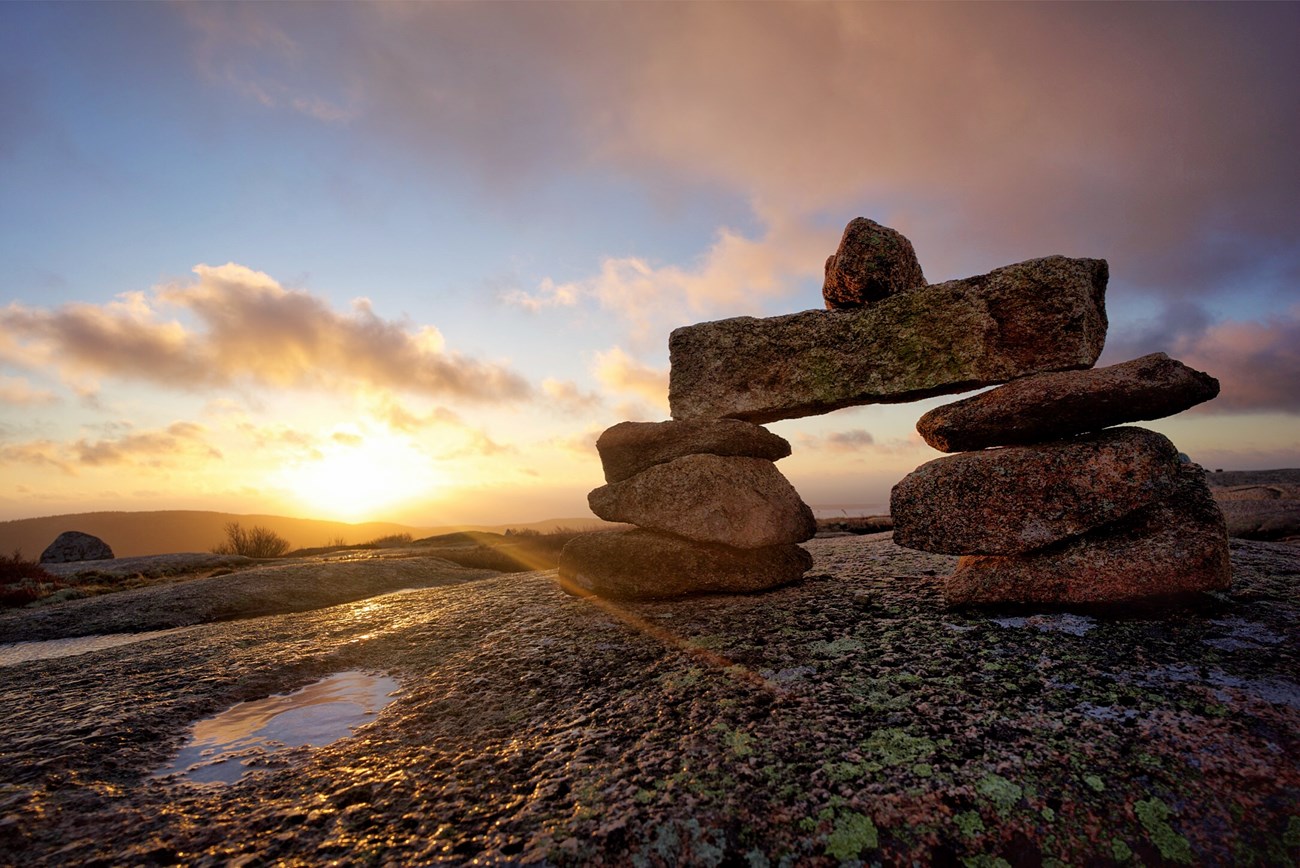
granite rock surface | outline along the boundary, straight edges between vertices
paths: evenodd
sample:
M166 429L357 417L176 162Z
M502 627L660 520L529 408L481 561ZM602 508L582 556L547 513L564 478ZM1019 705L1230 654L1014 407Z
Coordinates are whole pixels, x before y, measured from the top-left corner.
M770 589L798 580L812 565L812 558L800 545L790 544L746 549L696 542L643 530L587 534L568 542L561 555L558 574L561 587L574 594L592 594L613 599L667 599L705 593L747 593Z
M700 419L658 422L624 422L614 425L601 434L596 444L601 459L606 481L612 483L627 479L652 466L693 454L748 457L777 461L792 454L790 444L783 438L759 426L733 419Z
M67 531L60 534L41 554L39 563L70 563L74 562L106 560L114 558L111 547L101 539L93 535L77 531Z
M860 216L847 223L837 251L826 260L823 293L826 309L856 308L877 301L901 291L926 285L926 281L911 242L898 231Z
M756 548L800 542L812 538L817 528L811 511L772 462L756 458L690 455L648 468L630 479L602 486L590 492L588 499L591 510L598 516L609 521L630 523L642 528L673 534L698 542L715 543L741 548Z
M1104 368L1038 374L1021 378L994 389L929 411L916 423L917 430L930 446L946 453L975 450L996 446L1032 444L1099 430L1119 424L1168 417L1213 398L1219 393L1219 381L1160 352Z
M307 612L200 625L179 634L74 657L31 662L0 669L0 861L27 866L146 864L682 865L1001 864L1290 865L1300 860L1300 549L1274 542L1232 541L1233 587L1153 618L947 610L941 588L956 559L898 548L882 536L810 540L815 565L805 580L764 594L618 604L564 595L551 573L521 574L374 598ZM355 669L390 674L403 684L393 703L349 737L324 747L291 748L235 786L196 787L150 774L173 758L193 723L243 701L291 691L331 673Z
M1014 554L1041 548L1112 522L1173 494L1180 468L1177 450L1165 436L1139 427L1120 427L1081 437L1032 446L1018 446L952 455L925 463L894 486L891 493L891 513L894 519L894 540L900 545L947 554Z
M847 406L910 401L995 384L1032 373L1092 367L1101 351L1108 326L1103 299L1109 273L1105 260L1053 256L1007 266L984 275L911 289L860 309L804 312L767 318L741 317L678 328L670 335L670 405L673 418L730 417L760 423L824 413Z
M1230 578L1228 536L1221 513L1204 480L1204 472L1195 465L1181 465L1174 493L1164 500L1141 509L1122 520L1039 550L1008 556L968 556L960 558L955 572L945 581L944 594L950 605L978 604L1083 605L1164 604L1172 597L1229 588Z

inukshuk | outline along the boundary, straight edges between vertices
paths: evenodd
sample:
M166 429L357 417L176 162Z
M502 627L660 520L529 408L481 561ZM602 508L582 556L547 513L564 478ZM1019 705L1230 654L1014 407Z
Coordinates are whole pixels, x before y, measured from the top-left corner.
M896 231L859 217L847 226L839 248L827 261L823 294L827 309L760 319L743 317L676 329L670 337L670 405L674 422L616 424L597 441L608 483L588 499L597 516L638 525L637 530L580 537L564 548L559 568L565 587L619 598L677 597L693 593L761 590L795 580L812 564L798 543L814 535L813 515L771 463L789 454L789 444L758 425L863 404L901 402L1015 381L1004 387L926 414L920 428L932 446L965 453L928 463L894 488L895 541L924 550L967 555L946 585L950 602L1115 602L1225 586L1228 579L1224 524L1196 467L1180 462L1172 444L1155 432L1107 426L1173 414L1217 394L1217 381L1159 355L1093 372L1107 329L1104 297L1108 276L1106 261L1055 256L1023 262L963 280L926 285L910 242Z

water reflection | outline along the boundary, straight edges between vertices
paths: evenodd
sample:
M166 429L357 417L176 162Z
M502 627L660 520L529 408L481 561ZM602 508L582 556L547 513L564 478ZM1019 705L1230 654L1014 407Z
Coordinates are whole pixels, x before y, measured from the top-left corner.
M171 764L155 772L155 776L179 775L179 779L198 784L234 783L273 752L290 747L327 745L349 735L390 703L400 685L396 679L353 670L337 673L294 692L238 704L220 714L195 724L188 742Z
M62 658L182 633L195 629L193 626L133 633L109 634L41 641L34 641L0 645L0 667L38 660Z

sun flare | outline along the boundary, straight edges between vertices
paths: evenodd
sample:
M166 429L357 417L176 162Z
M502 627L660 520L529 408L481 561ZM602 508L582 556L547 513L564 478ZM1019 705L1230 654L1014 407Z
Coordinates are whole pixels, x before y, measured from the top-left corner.
M446 483L444 475L410 441L388 434L374 434L362 436L347 435L338 437L322 449L320 456L303 460L285 468L280 475L279 483L317 517L354 521L380 519L382 513L412 500L436 497Z

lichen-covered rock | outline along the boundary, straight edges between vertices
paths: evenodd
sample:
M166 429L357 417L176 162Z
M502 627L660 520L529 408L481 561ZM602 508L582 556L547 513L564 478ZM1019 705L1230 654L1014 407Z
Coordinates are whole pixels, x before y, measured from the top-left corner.
M617 599L672 599L703 593L746 593L770 589L798 580L812 566L812 556L796 543L748 549L694 542L645 530L592 533L572 539L561 552L558 575L561 586L570 593L590 594Z
M221 620L123 647L0 668L0 862L35 866L247 862L424 865L795 865L1066 864L1296 865L1300 858L1300 686L1295 658L1300 638L1300 547L1233 540L1233 586L1207 606L1175 606L1154 614L1010 614L945 608L941 587L956 558L902 549L877 535L808 541L815 563L803 580L765 592L636 602L564 595L551 571L505 575L286 615ZM350 737L326 746L297 748L233 786L192 787L150 776L173 759L195 723L240 702L287 692L344 668L383 672L403 682L398 699ZM352 562L393 582L405 559ZM109 606L128 591L56 607ZM187 613L176 626L214 617Z
M1219 391L1219 381L1160 352L1112 366L1078 371L1044 373L1018 379L1000 387L929 411L917 423L917 430L929 445L943 452L976 450L994 446L1038 443L1136 421L1168 417L1215 397Z
M622 422L606 430L598 439L596 445L602 461L606 482L612 483L627 479L652 466L693 454L712 454L722 456L752 457L774 461L791 455L791 445L783 438L759 426L733 419L693 419L680 421L650 422Z
M110 547L101 539L93 535L77 531L67 531L60 534L43 552L40 557L40 563L66 563L113 559L114 555Z
M1176 447L1161 434L1137 427L1121 427L1082 437L1043 444L964 453L929 461L895 485L890 496L896 544L946 554L1012 554L1038 549L1117 520L1142 507L1172 495L1180 467Z
M588 497L591 510L601 518L677 535L698 542L715 543L742 548L755 548L800 542L814 537L816 521L793 487L770 461L746 457L725 457L703 454L686 456L651 467L631 478L594 489Z
M869 219L860 217L848 222L837 250L826 262L823 295L827 310L859 307L913 287L924 286L926 282L911 242L899 232Z
M1174 493L1165 500L1142 509L1123 520L1042 549L1011 556L968 556L960 558L957 568L945 583L945 598L950 605L1017 603L1060 605L1083 604L1103 605L1161 601L1186 594L1226 589L1230 583L1229 546L1223 516L1205 484L1203 471L1194 465L1182 465Z
M673 418L730 417L760 423L811 415L860 404L902 402L996 384L1031 373L1092 367L1101 351L1108 325L1103 301L1109 272L1105 260L1054 256L1007 266L984 275L907 290L860 309L804 312L767 318L742 317L678 328L670 334L670 404Z

